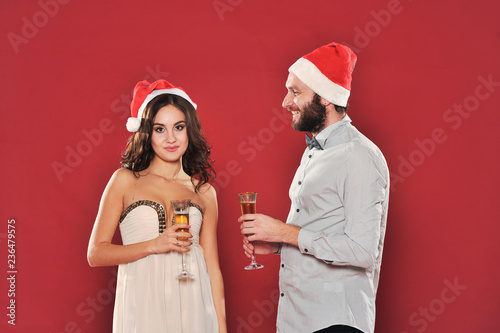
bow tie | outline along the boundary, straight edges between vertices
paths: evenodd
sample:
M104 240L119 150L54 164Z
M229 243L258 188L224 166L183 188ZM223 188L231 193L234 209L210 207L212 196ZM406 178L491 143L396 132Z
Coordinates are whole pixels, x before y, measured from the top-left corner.
M315 137L309 137L306 133L306 143L309 149L318 148L316 149L322 150L324 150L323 149L316 139Z

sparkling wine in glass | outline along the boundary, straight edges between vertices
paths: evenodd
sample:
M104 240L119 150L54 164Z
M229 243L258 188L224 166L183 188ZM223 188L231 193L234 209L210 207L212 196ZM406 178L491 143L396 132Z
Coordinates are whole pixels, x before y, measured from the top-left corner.
M189 216L190 200L189 199L185 200L175 200L171 202L173 209L173 223L176 224L184 223L189 225ZM178 279L193 278L191 277L195 277L187 271L185 258L186 254L184 251L182 254L182 271L175 277ZM185 228L181 228L183 229L178 229L178 232L189 232L189 229ZM181 241L187 241L187 237L179 237L178 240Z
M256 214L256 202L257 192L246 192L238 194L238 198L239 198L242 215L247 214ZM260 269L264 267L263 265L256 262L254 253L252 253L251 258L251 263L244 268L247 270L251 270Z

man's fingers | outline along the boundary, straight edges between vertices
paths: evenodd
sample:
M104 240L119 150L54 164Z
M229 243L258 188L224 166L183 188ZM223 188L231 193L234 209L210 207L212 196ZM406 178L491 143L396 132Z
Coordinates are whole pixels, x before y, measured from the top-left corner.
M255 214L245 214L243 215L238 218L238 222L251 221L255 220L256 216Z
M243 246L243 247L245 255L250 258L252 253L253 253L253 249L250 249L249 246L248 247L245 243Z

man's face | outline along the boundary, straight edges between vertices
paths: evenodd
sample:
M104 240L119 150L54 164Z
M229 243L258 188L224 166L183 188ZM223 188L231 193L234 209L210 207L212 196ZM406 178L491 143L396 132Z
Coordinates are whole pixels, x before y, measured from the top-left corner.
M324 128L326 116L326 107L320 103L321 98L317 95L308 87L293 73L290 73L286 82L287 94L283 101L282 106L292 113L292 128L298 131L311 132L316 135L318 133Z

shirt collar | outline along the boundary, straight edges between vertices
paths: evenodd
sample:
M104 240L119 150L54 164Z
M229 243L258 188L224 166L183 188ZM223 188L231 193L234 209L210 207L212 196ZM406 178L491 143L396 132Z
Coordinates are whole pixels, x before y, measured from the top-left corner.
M341 128L342 128L346 125L351 123L351 120L347 114L341 119L343 120L341 120L330 125L324 129L315 137L318 142L324 150L324 148L326 143L329 137L335 135L340 132Z

